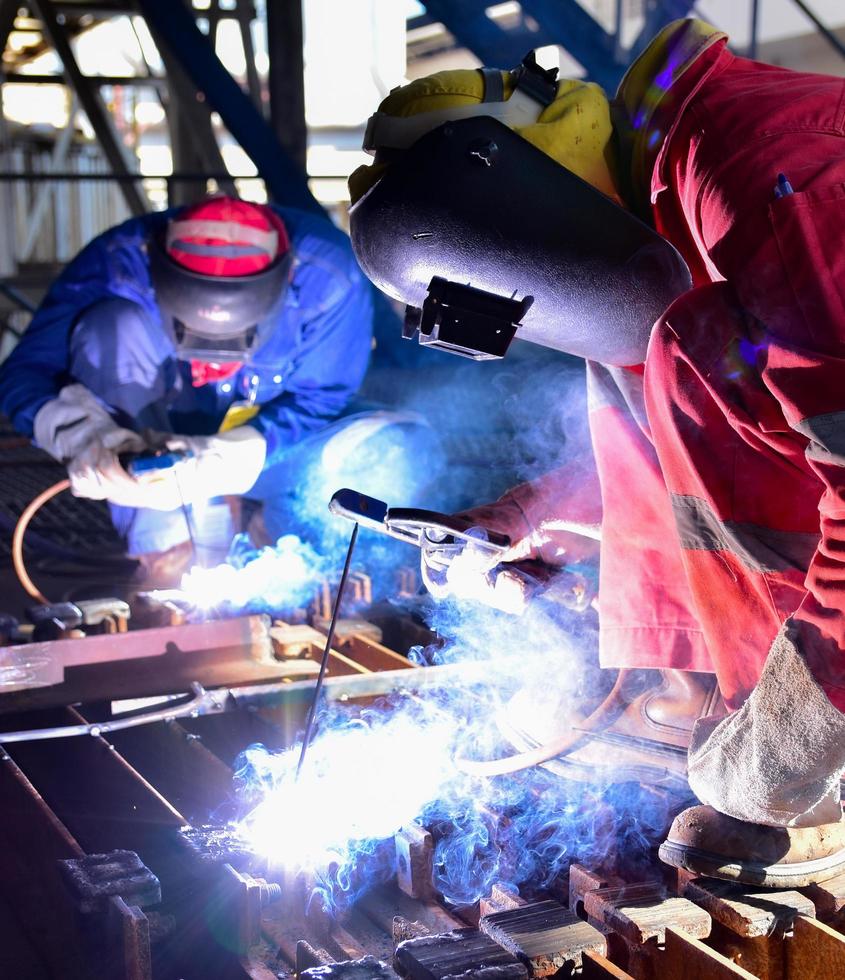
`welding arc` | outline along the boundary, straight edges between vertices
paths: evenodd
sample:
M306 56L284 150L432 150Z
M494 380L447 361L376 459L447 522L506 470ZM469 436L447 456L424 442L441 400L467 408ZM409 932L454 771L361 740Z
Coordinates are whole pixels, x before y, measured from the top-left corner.
M331 619L312 701L309 710L299 758L294 779L299 777L313 732L314 723L327 668L343 594L351 563L352 556L357 539L359 525L356 521L354 525L341 577L336 596Z
M25 533L31 521L40 508L51 499L70 487L69 479L63 479L44 490L31 501L23 511L16 524L12 539L12 559L15 572L21 585L30 596L42 604L48 605L50 601L44 596L33 582L26 569L23 554L23 542Z
M626 672L620 671L609 694L594 711L575 728L571 728L567 733L527 751L499 759L481 761L459 758L454 759L457 768L466 774L483 778L514 773L540 765L571 751L591 734L610 725L629 704L631 700L622 693Z

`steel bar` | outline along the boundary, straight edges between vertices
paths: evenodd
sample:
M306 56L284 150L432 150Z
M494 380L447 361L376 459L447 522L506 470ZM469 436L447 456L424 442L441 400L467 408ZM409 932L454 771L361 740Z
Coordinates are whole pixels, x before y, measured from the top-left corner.
M460 663L428 667L412 667L401 670L376 672L326 678L323 689L324 695L331 700L377 697L387 694L451 687L458 683L475 683L488 681L504 663L492 660L484 662ZM230 689L228 693L237 705L261 707L274 707L293 697L306 695L314 690L314 680L285 683L243 686Z
M348 578L351 561L358 534L358 523L353 528L336 596L330 624L326 637L325 645L320 662L320 668L316 683L313 697L308 714L296 771L297 779L301 771L312 735L317 711L325 679L329 658L332 652L332 644L341 606L344 589Z
M759 14L760 12L760 0L751 0L751 7L749 37L748 56L752 60L757 58L758 44Z
M43 655L60 663L63 668L161 656L174 646L183 653L232 646L243 646L249 649L253 656L269 655L270 649L267 620L261 616L248 616L222 621L205 622L176 627L159 627L116 635L106 634L78 639L57 640L14 647L0 647L0 664L7 653L22 652L31 655Z
M845 44L824 24L810 7L802 0L793 0L794 3L814 25L819 32L832 47L845 59Z
M179 720L173 719L162 723L108 733L107 739L128 762L182 812L192 824L207 823L211 816L230 796L233 786L233 774L231 768L208 747L202 737L187 730ZM88 708L79 710L88 722L96 721Z
M84 75L84 79L89 85L104 86L123 86L163 88L167 83L167 78L156 76ZM67 85L67 80L63 74L54 74L10 72L3 76L4 83L11 84L36 85Z
M36 304L31 301L13 286L4 281L0 281L0 292L22 309L33 314L37 308Z
M75 172L44 172L38 173L10 172L0 172L0 181L15 181L24 180L36 183L44 181L74 181L131 182L149 180L156 180L172 182L205 180L248 179L262 179L253 174L230 174L224 171L214 172L183 172L164 174L116 173L89 172L85 173Z
M29 261L35 248L55 185L45 182L40 185L34 202L28 210L26 238L18 250L18 261L23 262ZM67 123L54 143L50 164L50 171L57 170L64 164L73 139L78 106L78 97L74 94L71 100Z
M11 758L0 749L0 796L3 802L3 818L0 822L0 878L7 896L15 898L10 906L21 932L39 952L42 963L51 968L53 976L85 977L94 980L93 974L86 972L79 934L74 921L74 911L61 879L57 860L80 857L85 853L73 836L47 804L37 789Z
M255 62L255 51L252 39L251 26L254 14L254 5L251 0L236 0L236 10L237 18L245 60L248 91L253 102L261 113L261 86ZM277 4L271 3L267 6L271 8Z
M302 170L306 171L307 132L304 101L302 0L276 0L267 5L267 44L269 59L268 86L270 102L270 121L276 136L291 158Z
M63 738L84 735L99 736L157 722L174 720L180 718L225 711L224 696L216 692L207 692L198 684L193 684L192 689L193 697L181 704L124 718L120 718L96 722L85 721L74 724L6 732L0 732L0 744L5 744Z
M130 173L125 153L111 118L98 90L81 71L63 26L59 21L56 11L51 0L32 0L32 6L44 25L47 34L61 61L67 77L76 93L110 165L114 172L128 177ZM144 214L148 209L148 203L145 196L136 183L126 180L121 186L129 210L136 215Z
M149 23L165 40L180 60L184 69L238 143L252 160L264 181L273 200L280 204L297 207L312 213L324 214L323 209L309 189L306 175L285 152L275 135L258 110L221 63L209 39L200 32L188 7L170 0L139 0L139 6Z
M196 89L166 42L151 28L153 38L161 56L167 75L168 95L165 106L166 117L170 135L174 170L186 172L213 172L226 175L227 169L214 130L208 104L198 101ZM207 180L200 179L195 183L183 181L174 188L168 181L168 206L174 206L202 196L206 193ZM237 196L233 179L225 177L216 181L225 193Z

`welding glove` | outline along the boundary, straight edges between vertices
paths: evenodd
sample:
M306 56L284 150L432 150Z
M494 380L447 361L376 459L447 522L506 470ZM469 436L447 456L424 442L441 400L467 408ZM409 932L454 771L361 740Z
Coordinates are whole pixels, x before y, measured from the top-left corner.
M207 436L174 435L166 437L166 446L169 450L187 453L186 457L165 473L164 478L169 481L174 491L184 503L191 504L221 496L237 496L248 492L254 485L263 468L266 457L266 440L258 430L250 426L243 425L221 433Z
M537 517L535 512L552 512L561 505L554 492L560 490L562 476L559 470L532 484L524 484L510 491L495 503L479 506L460 515L477 526L480 537L485 529L507 534L512 544L505 554L494 555L468 545L456 556L446 560L435 545L423 547L421 555L421 568L424 584L435 598L441 599L448 595L481 602L503 611L520 614L534 595L542 593L548 598L582 612L595 598L595 587L589 576L565 569L593 561L597 558L600 514L592 510L589 522L582 516L568 520ZM567 504L573 499L570 493Z
M92 392L82 385L74 384L62 388L56 398L44 404L34 418L34 437L37 445L67 467L72 493L76 496L107 500L138 507L138 483L124 471L118 460L119 453L140 452L147 448L147 441L140 434L118 426Z
M689 747L688 782L701 802L742 821L773 826L809 827L840 821L842 814L840 802L840 778L845 765L845 716L834 707L812 675L802 654L807 624L787 621L774 641L758 683L741 709L723 718L701 718L696 724Z

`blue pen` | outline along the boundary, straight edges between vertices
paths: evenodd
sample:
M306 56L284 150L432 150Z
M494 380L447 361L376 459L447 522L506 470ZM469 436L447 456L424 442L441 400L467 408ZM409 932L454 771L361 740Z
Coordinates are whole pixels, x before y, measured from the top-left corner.
M777 177L777 182L774 189L774 194L776 198L779 198L790 195L794 193L793 187L785 174L779 173Z

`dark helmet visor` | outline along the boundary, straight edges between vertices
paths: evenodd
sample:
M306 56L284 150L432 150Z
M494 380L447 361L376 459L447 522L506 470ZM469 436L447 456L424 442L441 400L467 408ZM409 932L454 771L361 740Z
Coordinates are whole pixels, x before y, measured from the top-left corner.
M154 236L148 247L151 280L164 321L171 327L179 357L223 362L235 360L246 360L263 339L261 326L283 300L289 284L293 258L291 250L279 257L265 269L253 274L234 277L213 276L186 269L168 256L160 240Z

